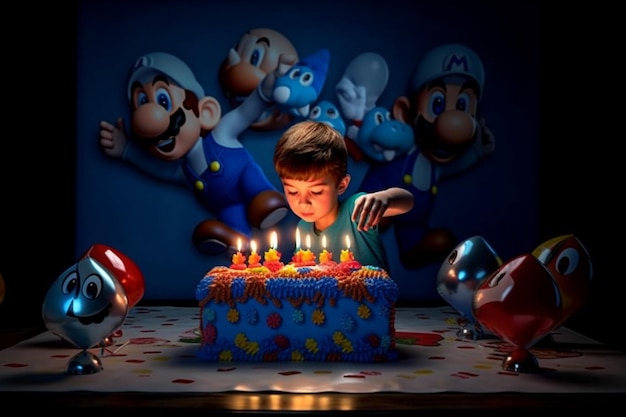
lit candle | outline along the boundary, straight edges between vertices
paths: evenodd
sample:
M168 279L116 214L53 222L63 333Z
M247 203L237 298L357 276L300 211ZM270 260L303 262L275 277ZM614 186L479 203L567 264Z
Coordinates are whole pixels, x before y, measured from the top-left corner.
M302 255L301 244L301 240L299 228L296 228L295 241L295 246L296 246L294 254L292 257L292 263L299 265L301 262Z
M346 245L347 249L341 251L340 260L344 267L351 269L357 269L361 267L361 264L357 261L355 259L353 254L350 250L350 239L349 235L346 235Z
M301 257L301 263L304 265L314 265L315 263L315 255L310 249L311 244L311 240L310 235L306 235L306 243L307 249L303 251L300 252L302 252Z
M322 243L323 249L319 256L320 265L321 264L328 263L332 261L332 253L327 250L326 247L326 237L324 234L322 237Z
M301 240L299 228L296 228L295 240L296 250L297 252L301 247Z
M253 240L250 242L251 252L248 258L248 266L249 268L261 266L259 262L261 258L260 257L256 251L257 249L256 242Z
M246 268L245 263L245 258L243 254L241 252L241 248L242 244L240 238L238 238L237 247L237 251L232 257L232 265L229 267L232 269L244 269Z
M273 231L270 238L270 249L264 253L264 259L265 261L263 265L272 271L276 271L284 265L280 261L281 253L276 250L277 245L277 232Z
M346 248L348 248L341 251L340 260L342 262L346 262L353 261L354 259L352 252L350 250L350 239L349 235L346 235Z

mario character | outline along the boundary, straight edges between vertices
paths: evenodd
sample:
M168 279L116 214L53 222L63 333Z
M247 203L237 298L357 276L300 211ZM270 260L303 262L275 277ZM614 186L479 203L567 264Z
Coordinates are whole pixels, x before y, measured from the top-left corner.
M244 33L233 48L229 49L227 57L222 61L219 70L219 81L227 98L233 107L239 105L247 96L251 94L265 76L278 68L280 55L292 55L297 62L299 56L294 46L286 36L275 30L268 28L255 28ZM293 121L294 115L280 109L276 106L270 104L256 121L249 125L251 129L261 131L269 131L281 128Z
M238 240L249 242L253 227L267 228L276 224L288 213L288 207L283 195L274 187L251 155L237 138L263 111L269 103L263 98L271 96L275 80L280 75L279 70L269 73L241 105L221 116L221 107L215 98L206 95L189 67L179 57L163 52L153 52L141 56L132 67L127 86L127 94L131 107L131 131L135 140L127 140L123 119L119 118L115 126L105 121L101 121L99 139L101 148L108 156L120 158L156 177L190 187L199 202L215 216L201 222L194 229L192 239L199 251L209 255L219 254L237 246ZM283 56L279 60L280 68L288 67L296 61L293 57Z
M392 112L395 120L412 126L413 144L407 148L405 139L398 141L398 135L392 135L386 139L380 134L375 140L367 137L370 133L360 128L357 143L372 163L360 187L363 192L393 186L401 186L411 191L415 199L414 207L408 212L393 219L400 258L403 265L412 270L433 262L439 262L458 244L455 235L446 228L432 228L429 224L439 181L460 174L494 152L494 138L482 120L479 124L476 119L477 106L484 84L484 72L482 62L472 50L460 44L446 44L432 50L420 62L414 73L409 85L409 95L398 97L393 104Z

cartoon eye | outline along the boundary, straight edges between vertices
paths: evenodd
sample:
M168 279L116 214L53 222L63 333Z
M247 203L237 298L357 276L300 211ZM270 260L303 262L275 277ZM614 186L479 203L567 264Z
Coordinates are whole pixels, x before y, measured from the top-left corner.
M300 77L301 72L300 68L294 68L294 69L290 71L288 76L289 76L290 79L294 80Z
M377 125L384 123L387 119L388 121L389 113L385 114L379 111L376 111L374 115L374 119Z
M498 285L501 280L505 277L507 272L505 271L501 271L501 272L491 277L488 282L488 286L491 288L492 288Z
M460 257L457 250L455 250L448 256L447 260L448 264L452 264L451 265L455 264L458 259L460 259Z
M331 118L335 119L339 117L339 115L335 108L329 108L326 110L326 114Z
M265 52L264 48L258 47L254 49L253 49L252 53L251 53L249 61L250 65L254 66L255 67L260 67L263 61L264 56Z
M167 110L168 112L172 110L172 105L171 98L168 91L167 90L163 88L159 88L156 92L156 99L157 103Z
M466 93L462 93L458 98L456 104L456 109L459 110L467 112L469 111L470 99L471 101L469 94Z
M137 95L137 100L138 106L140 106L149 102L149 100L145 92L139 92Z
M310 120L314 120L320 117L321 113L321 110L320 106L315 106L311 111L309 115Z
M438 116L440 114L445 110L446 100L445 95L440 91L434 91L429 98L428 106L429 112L429 116L433 118Z
M555 268L558 273L564 275L568 275L575 271L580 261L579 252L574 248L568 248L561 252L555 262Z
M313 83L314 77L313 73L311 72L305 72L301 74L300 84L303 86L309 86Z
M103 285L102 278L98 275L93 274L89 275L82 286L82 295L87 299L92 300L98 298L102 291Z
M77 273L74 271L72 271L64 278L62 283L61 288L63 294L69 294L75 291L75 290L78 285L79 279Z

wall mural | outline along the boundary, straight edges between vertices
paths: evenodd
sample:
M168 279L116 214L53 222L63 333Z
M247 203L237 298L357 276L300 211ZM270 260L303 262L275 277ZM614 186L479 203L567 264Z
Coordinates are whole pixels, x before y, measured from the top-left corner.
M360 2L358 9L346 3L322 1L306 12L292 2L137 1L92 1L80 3L78 16L77 145L77 256L96 243L115 247L135 261L145 275L145 299L193 299L196 284L213 265L228 265L235 249L247 251L253 239L261 250L270 245L270 233L277 232L279 250L288 262L295 248L297 218L290 212L272 162L273 146L283 131L296 122L309 119L327 122L343 134L349 151L350 194L396 186L409 190L415 197L414 209L381 224L392 276L401 288L401 300L438 300L437 273L444 257L461 241L478 234L494 245L503 259L533 250L538 239L539 61L537 10L526 4L514 11L481 2L428 2L412 5L402 1ZM319 252L322 244L313 239L311 250Z

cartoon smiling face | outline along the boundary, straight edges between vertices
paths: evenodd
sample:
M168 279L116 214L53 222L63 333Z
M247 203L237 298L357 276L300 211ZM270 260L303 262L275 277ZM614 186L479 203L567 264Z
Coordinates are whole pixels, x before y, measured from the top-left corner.
M45 325L54 334L72 343L80 348L85 349L95 346L121 326L128 312L128 302L124 289L111 273L92 257L85 257L62 273L51 285L45 297L42 309L42 314Z

